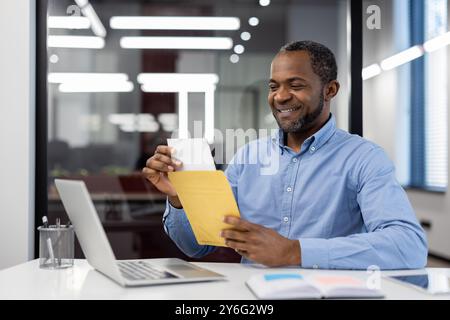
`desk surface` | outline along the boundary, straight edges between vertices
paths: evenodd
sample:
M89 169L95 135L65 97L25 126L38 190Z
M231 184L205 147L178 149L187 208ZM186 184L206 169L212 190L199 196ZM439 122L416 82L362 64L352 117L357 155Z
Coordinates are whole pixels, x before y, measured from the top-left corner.
M227 300L256 299L245 285L245 281L252 275L258 273L288 271L296 270L304 274L323 273L348 274L366 279L370 275L365 271L339 271L279 268L274 269L230 263L195 263L201 266L226 275L229 280L212 282L151 286L135 288L123 288L96 271L84 260L76 260L73 268L61 270L46 270L38 268L38 259L0 271L0 299L151 299L161 299L180 300L192 299ZM382 278L381 287L385 294L387 299L450 299L450 295L431 296ZM411 274L418 273L418 269L407 271L383 271L382 275L393 274ZM445 272L450 276L450 269L435 269Z

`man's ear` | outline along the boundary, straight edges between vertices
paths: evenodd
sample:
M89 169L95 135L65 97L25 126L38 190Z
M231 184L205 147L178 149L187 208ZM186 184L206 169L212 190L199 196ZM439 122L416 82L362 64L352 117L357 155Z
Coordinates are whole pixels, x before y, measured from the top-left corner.
M338 93L340 86L339 82L336 80L331 80L324 88L324 99L325 101L329 101Z

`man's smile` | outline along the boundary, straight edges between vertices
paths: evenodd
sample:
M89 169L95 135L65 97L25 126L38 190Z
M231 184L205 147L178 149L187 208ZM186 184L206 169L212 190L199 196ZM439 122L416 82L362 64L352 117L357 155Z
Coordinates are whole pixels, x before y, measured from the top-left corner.
M287 106L285 107L275 107L276 112L278 117L282 119L285 118L289 118L295 114L299 112L298 111L302 109L302 107L300 106Z
M276 110L280 113L287 113L299 110L300 108L300 106L296 106L298 107L284 108L276 108Z

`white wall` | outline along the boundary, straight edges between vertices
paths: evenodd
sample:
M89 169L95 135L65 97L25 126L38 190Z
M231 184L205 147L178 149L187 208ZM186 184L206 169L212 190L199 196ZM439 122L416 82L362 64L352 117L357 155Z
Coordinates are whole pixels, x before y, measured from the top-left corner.
M383 147L396 165L397 175L400 179L408 172L407 162L402 158L406 153L404 148L408 146L409 142L408 138L405 134L409 117L404 111L409 102L409 92L404 87L404 77L408 70L408 64L390 71L384 72L380 75L371 79L364 81L363 88L364 106L363 110L364 116L364 136ZM427 231L430 252L450 259L450 194L407 190L408 196L419 219L429 221L431 225L431 229ZM393 14L394 10L406 11L400 6L408 4L402 0L366 0L363 6L364 12L369 4L380 5L382 18L382 30L368 30L364 27L364 66L370 65L406 48L404 43L405 39L398 39L395 31L405 27L405 23L394 18ZM450 50L447 46L448 57L450 58ZM445 70L449 76L450 70ZM450 124L450 117L447 122Z
M34 161L35 95L34 90L35 80L35 0L15 0L13 1L3 1L0 13L0 124L0 152L1 156L0 165L0 269L24 262L33 257L34 213Z

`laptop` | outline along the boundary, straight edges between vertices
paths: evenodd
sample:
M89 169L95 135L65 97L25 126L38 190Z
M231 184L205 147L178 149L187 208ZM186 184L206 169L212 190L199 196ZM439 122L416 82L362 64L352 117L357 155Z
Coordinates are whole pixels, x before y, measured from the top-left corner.
M55 179L55 184L65 209L72 223L82 249L89 264L95 269L124 287L165 284L221 280L225 280L225 276L200 267L177 258L145 259L139 260L116 260L113 252L84 181Z

